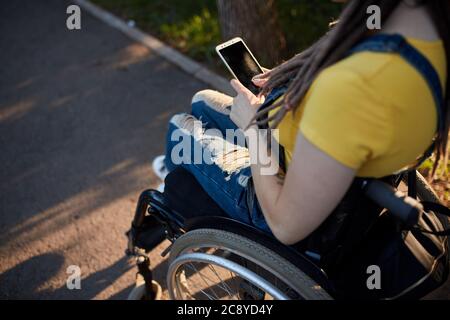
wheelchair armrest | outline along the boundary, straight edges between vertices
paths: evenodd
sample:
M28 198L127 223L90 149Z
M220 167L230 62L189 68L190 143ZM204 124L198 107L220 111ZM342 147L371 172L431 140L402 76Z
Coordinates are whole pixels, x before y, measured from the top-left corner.
M135 215L132 223L132 227L139 228L143 224L146 214L148 206L150 206L151 210L157 212L157 216L161 218L165 221L171 221L175 223L179 226L184 226L184 219L182 215L177 212L173 210L166 204L165 199L163 194L157 190L149 189L142 192L139 198L135 213Z
M367 196L377 204L384 208L388 209L391 214L405 224L407 228L413 227L419 220L423 211L423 207L419 201L408 196L403 195L400 191L398 191L391 186L379 180L370 180L366 182L364 189Z
M169 207L165 200L164 194L156 190L150 190L151 195L149 203L151 210L156 211L159 216L165 221L169 221L173 222L180 227L184 227L185 222L185 218L181 214Z

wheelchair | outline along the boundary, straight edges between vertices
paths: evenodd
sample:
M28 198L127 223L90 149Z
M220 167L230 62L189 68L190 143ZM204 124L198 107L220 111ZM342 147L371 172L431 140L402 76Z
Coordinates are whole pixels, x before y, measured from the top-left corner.
M214 203L190 174L181 168L170 173L166 180L166 188L164 193L153 190L146 190L140 195L131 228L127 233L128 241L127 254L136 257L137 269L136 285L128 299L158 299L161 295L161 288L153 281L148 253L166 238L171 243L162 253L163 258L169 254L166 281L169 298L173 300L222 300L269 300L274 299L327 300L336 299L339 293L332 280L323 269L314 253L305 251L300 247L284 245L272 236L253 227L231 219ZM412 197L400 196L395 188L379 180L367 180L362 185L365 195L381 207L386 209L397 218L405 222L419 218L420 210ZM439 198L418 171L413 174L402 177L403 181L398 183L405 185L408 178L415 190L408 190L408 195L414 193L420 200L439 202ZM197 207L186 198L173 199L168 192L171 182L175 180L176 188L203 198L201 205ZM198 213L191 216L182 215L184 210Z

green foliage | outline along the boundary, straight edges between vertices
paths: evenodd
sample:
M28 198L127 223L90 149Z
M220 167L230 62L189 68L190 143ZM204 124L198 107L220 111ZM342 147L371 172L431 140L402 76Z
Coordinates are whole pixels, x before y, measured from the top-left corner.
M210 62L213 56L215 47L220 41L220 30L218 21L216 4L215 0L192 1L180 0L94 0L93 2L105 8L127 20L134 20L139 28L144 30L154 35L179 50L198 60Z
M214 65L218 60L215 54L214 48L221 40L217 9L215 0L190 1L182 0L93 0L93 2L128 20L134 20L139 28L153 34L177 49L200 61ZM327 31L329 22L338 17L341 6L330 1L316 0L277 0L276 4L279 12L279 18L280 24L286 36L288 49L288 57L302 50L312 43Z
M436 176L446 177L449 175L450 171L450 163L449 161L445 167L442 160L438 166L436 170ZM434 157L432 157L426 160L422 164L419 169L423 172L427 173L432 171L435 163L435 161Z
M210 61L213 57L215 47L220 41L220 31L216 16L215 18L208 9L204 8L200 14L196 14L187 21L179 23L165 23L160 26L161 33L170 40L170 43L174 44L178 49L189 54L189 55L198 60L206 60Z

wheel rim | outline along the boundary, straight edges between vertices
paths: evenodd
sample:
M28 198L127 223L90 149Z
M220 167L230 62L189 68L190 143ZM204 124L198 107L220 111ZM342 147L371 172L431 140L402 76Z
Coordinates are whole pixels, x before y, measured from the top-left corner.
M175 300L186 299L186 286L182 275L183 267L195 263L201 263L206 264L215 270L216 267L219 267L230 272L230 274L234 274L249 282L251 286L254 286L275 299L280 300L290 299L286 294L252 271L239 264L222 257L203 253L186 253L179 256L170 264L167 276L167 281L170 298ZM237 295L235 294L231 294L231 287L220 278L221 284L217 286L217 287L228 293L232 297ZM222 296L213 290L211 295L202 290L200 291L209 299L218 299ZM194 267L194 272L199 270ZM189 292L190 297L195 297Z
M223 250L230 253L234 254L239 257L247 260L259 266L264 271L279 279L280 282L290 289L289 290L292 295L289 299L309 299L307 294L302 290L293 286L289 278L284 273L274 269L269 266L261 265L259 260L251 256L240 251L227 246L227 247L211 243L203 243L201 244L195 244L189 245L183 248L183 250L179 252L179 256L186 254L195 250L208 249L214 249ZM320 291L322 296L321 299L332 299L330 295L321 287L318 284L310 288L316 292Z

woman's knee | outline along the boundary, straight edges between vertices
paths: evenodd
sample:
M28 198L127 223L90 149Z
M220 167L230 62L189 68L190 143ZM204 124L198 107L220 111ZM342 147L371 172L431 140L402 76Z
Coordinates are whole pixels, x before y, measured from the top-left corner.
M205 111L205 109L211 109L217 112L224 114L229 114L229 108L232 104L233 98L229 96L214 90L207 89L198 92L193 96L192 101L192 114L198 117L202 115Z

